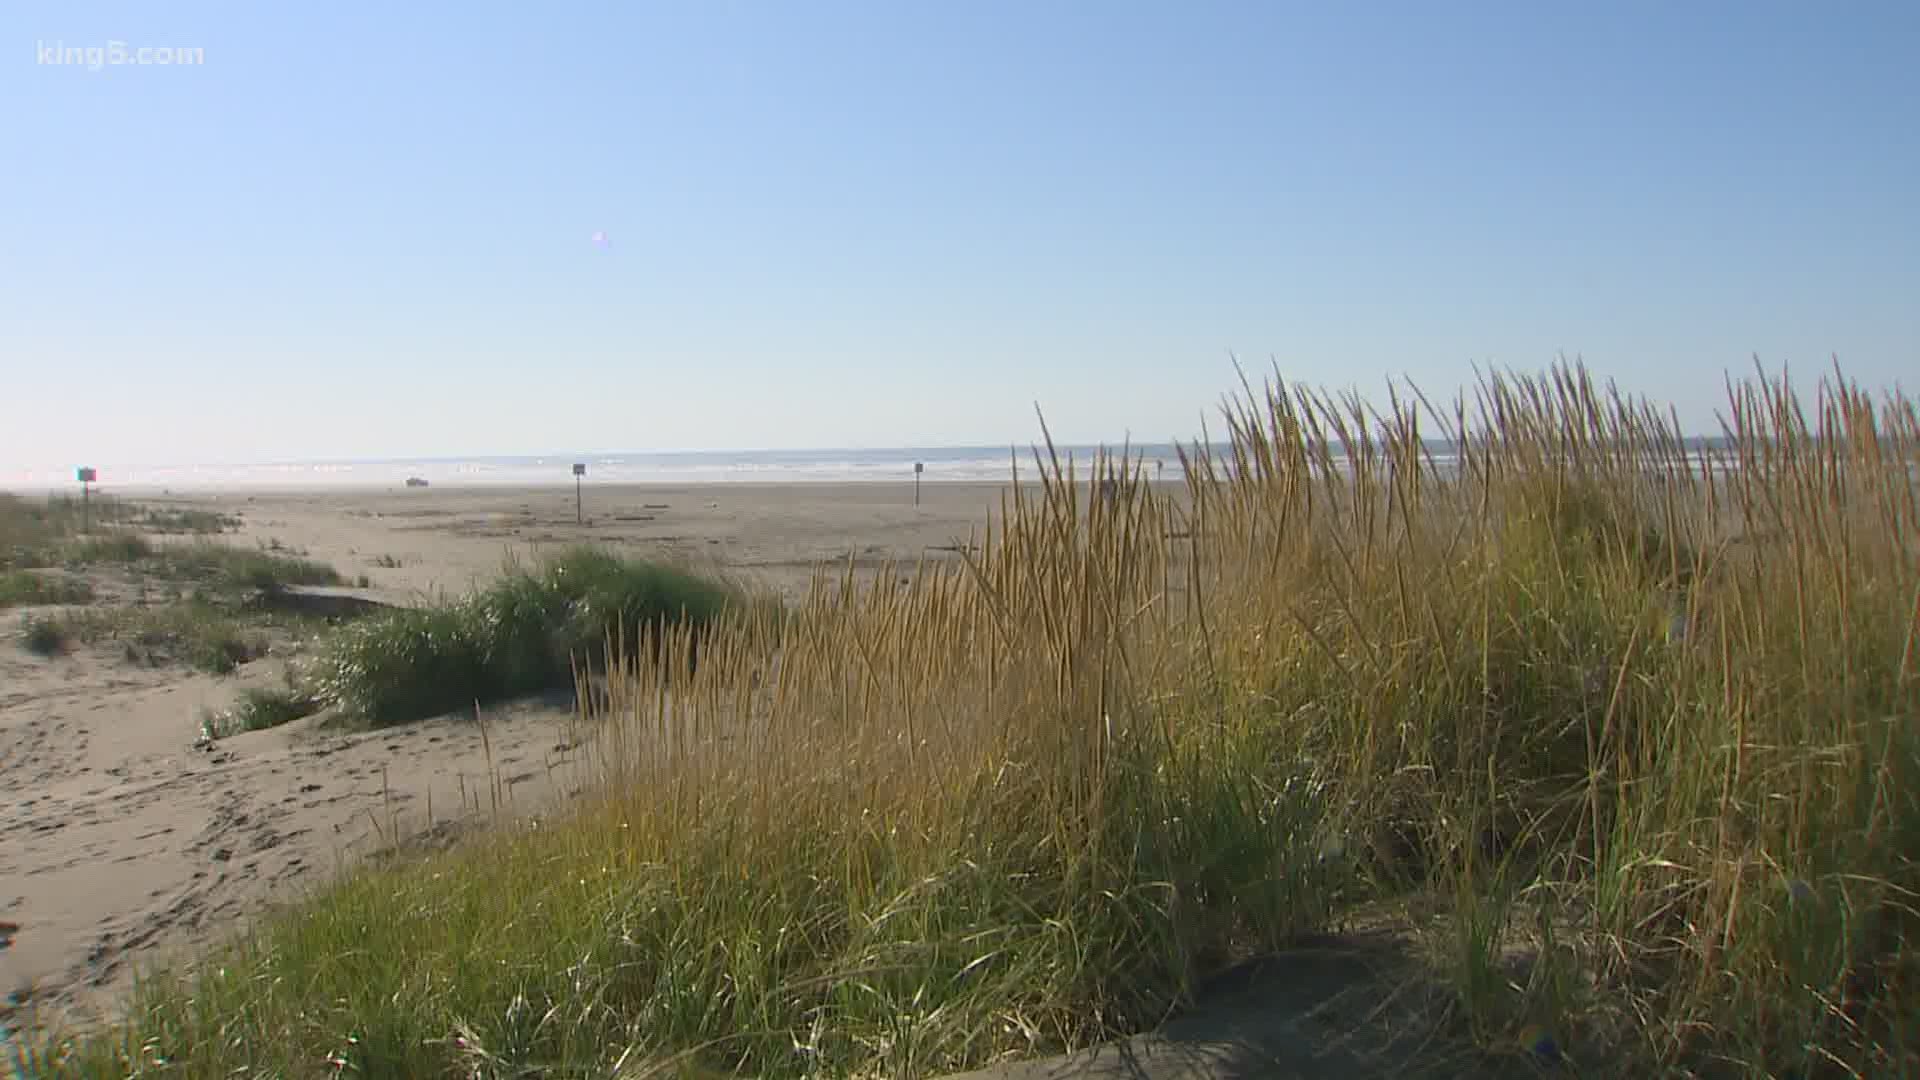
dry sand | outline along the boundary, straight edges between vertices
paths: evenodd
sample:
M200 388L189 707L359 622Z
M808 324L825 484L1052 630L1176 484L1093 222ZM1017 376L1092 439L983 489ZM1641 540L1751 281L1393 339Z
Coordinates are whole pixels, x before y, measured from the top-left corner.
M560 697L487 709L489 746L470 717L452 717L373 733L343 734L314 719L197 745L202 710L227 706L242 686L275 684L283 661L264 658L225 678L133 665L105 646L44 659L19 647L20 610L0 615L0 992L32 1000L50 1016L80 1019L114 1007L145 963L190 952L237 929L253 914L298 895L360 857L490 818L489 772L513 813L548 805L578 784L570 709ZM155 505L217 509L242 518L232 544L278 543L333 565L350 581L366 575L369 595L397 604L465 590L496 575L506 559L582 540L719 567L792 596L803 591L816 564L850 557L869 573L889 559L945 558L999 502L999 485L925 485L916 507L911 485L794 485L587 489L585 525L575 523L575 491L472 488L129 497ZM8 948L4 924L19 924Z

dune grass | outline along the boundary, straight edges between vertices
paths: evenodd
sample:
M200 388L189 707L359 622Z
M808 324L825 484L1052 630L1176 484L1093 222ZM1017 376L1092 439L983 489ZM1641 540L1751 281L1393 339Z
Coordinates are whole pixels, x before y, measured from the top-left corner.
M56 550L59 541L79 530L78 514L68 514L57 500L31 500L0 491L0 570L42 568L57 564Z
M733 606L749 602L743 591L676 567L579 546L528 567L513 565L493 584L452 602L400 609L359 621L332 636L313 669L314 692L348 718L376 726L419 719L536 691L572 686L575 667L603 660L609 639L636 643L671 624L702 630Z
M241 691L238 701L228 709L208 713L202 720L202 733L208 738L216 739L280 726L319 712L327 703L309 689L290 679L286 687L253 687Z
M215 535L240 528L242 521L237 516L209 510L186 508L149 507L141 507L137 514L130 518L131 523L148 531L164 534Z
M19 606L38 605L85 604L93 600L93 591L85 582L63 577L38 574L24 570L0 570L0 609Z
M31 652L43 657L52 657L66 652L71 648L72 634L65 622L57 617L28 615L22 622L21 638L22 646Z
M340 583L339 574L331 567L318 561L262 549L252 549L200 539L189 542L154 543L140 533L123 531L92 535L69 543L64 554L69 565L121 564L139 572L172 581L192 583L228 590L269 589L300 585L327 585Z
M1072 467L1043 458L1042 489L1016 488L966 564L862 582L824 576L791 619L735 611L710 623L689 669L690 629L613 659L606 696L585 698L598 795L558 820L489 834L449 853L360 870L187 971L156 974L114 1031L35 1044L36 1067L55 1075L790 1075L928 1075L1149 1026L1223 965L1365 914L1398 918L1446 991L1438 1034L1498 1053L1544 1031L1585 1075L1899 1076L1920 1068L1920 960L1911 944L1920 879L1920 539L1914 478L1920 423L1904 397L1873 401L1835 375L1807 407L1783 379L1733 387L1723 450L1685 445L1665 412L1598 389L1580 368L1492 378L1447 411L1397 397L1384 409L1273 384L1228 406L1229 452L1187 460L1187 490L1171 497L1110 462L1075 484ZM1435 455L1431 436L1467 439L1457 459ZM407 631L414 641L455 635L451 621Z
M78 500L59 496L38 501L0 492L0 572L59 566L118 565L169 579L234 589L336 584L340 577L330 566L277 551L253 550L219 543L207 537L238 525L238 519L209 511L159 509L107 498L97 498L84 522ZM193 534L191 542L153 542L148 533Z
M32 649L47 654L68 649L74 643L116 645L129 661L150 667L180 662L206 673L223 675L267 654L269 647L268 629L278 624L302 632L312 630L311 621L290 617L252 615L200 597L165 604L71 609L35 619L32 632L59 645L53 650Z
M60 564L68 541L97 532L118 532L141 524L152 515L148 509L115 497L96 494L84 508L80 497L63 495L31 499L0 491L0 570L11 568L43 568Z

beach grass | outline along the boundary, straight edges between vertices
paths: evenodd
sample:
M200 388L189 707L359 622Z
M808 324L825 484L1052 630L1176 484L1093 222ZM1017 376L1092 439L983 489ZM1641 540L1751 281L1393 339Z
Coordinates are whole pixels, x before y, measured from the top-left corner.
M79 530L78 515L68 515L56 500L34 500L7 493L0 493L0 570L44 568L57 563L55 552L58 541Z
M547 557L532 567L511 563L495 582L462 598L389 611L345 627L330 637L312 669L314 692L347 719L376 726L420 719L537 691L572 687L576 669L604 663L609 641L637 643L674 625L701 632L732 607L755 602L743 590L686 569L582 546Z
M39 574L25 570L0 570L0 609L19 606L81 604L90 603L94 597L93 589L83 581L56 575Z
M77 500L65 497L30 499L0 492L0 572L64 566L74 569L102 566L119 566L172 580L236 589L339 583L338 573L322 563L278 551L249 549L220 543L207 537L237 526L239 519L209 511L154 508L115 499L97 498L84 516ZM154 542L148 534L193 534L192 541Z
M331 566L302 557L223 544L200 536L188 541L154 541L140 529L153 520L170 529L198 532L217 523L186 511L158 512L116 500L98 500L84 519L73 499L32 500L0 494L0 608L33 605L92 605L36 615L23 628L23 642L31 651L51 656L79 643L118 642L129 660L150 665L183 662L204 671L225 674L266 652L268 630L287 621L271 614L246 609L249 595L301 585L335 584L341 579ZM102 587L82 575L104 569L128 578L138 591L137 604L94 604ZM150 585L163 584L166 603L148 604ZM297 619L286 625L306 629Z
M58 565L66 542L73 538L133 526L149 513L144 507L113 497L97 494L85 505L79 497L60 495L32 498L0 491L0 570L15 568L40 568Z
M339 574L330 566L310 559L263 549L252 549L200 539L188 542L154 543L138 532L121 531L87 537L70 543L64 555L69 566L116 564L163 580L204 585L227 590L272 589L303 585L328 585L340 583Z
M641 619L643 648L609 651L604 695L583 695L594 793L538 825L502 827L446 853L364 867L188 969L156 972L111 1031L29 1043L48 1075L931 1075L1151 1027L1225 966L1361 917L1393 919L1441 989L1435 1043L1501 1056L1547 1045L1580 1075L1896 1076L1920 1069L1920 914L1919 421L1905 397L1870 398L1835 372L1805 401L1782 376L1731 386L1721 447L1687 445L1668 412L1602 388L1565 364L1539 377L1497 375L1440 409L1403 390L1383 407L1270 382L1226 407L1228 451L1189 455L1180 493L1145 484L1135 463L1040 460L1040 488L1015 486L965 562L864 580L826 572L791 616L729 610L700 630ZM532 577L464 616L420 615L357 648L455 641L446 678L477 677L475 626L549 627L546 594Z
M215 739L277 727L317 713L325 707L326 702L291 677L286 687L253 687L242 690L235 704L227 709L208 713L202 719L202 731L206 737Z
M47 639L61 642L60 652L74 643L117 645L128 661L146 666L182 663L209 674L228 675L240 666L266 655L270 648L269 628L278 625L300 632L315 629L296 617L258 616L198 597L169 603L139 606L100 606L70 609L36 618L33 627Z
M42 615L29 615L23 620L21 638L23 647L39 656L50 657L64 653L71 647L72 636L66 624L58 618Z
M216 535L241 528L242 520L237 516L216 511L194 508L170 508L145 506L129 519L132 524L147 531L163 534Z

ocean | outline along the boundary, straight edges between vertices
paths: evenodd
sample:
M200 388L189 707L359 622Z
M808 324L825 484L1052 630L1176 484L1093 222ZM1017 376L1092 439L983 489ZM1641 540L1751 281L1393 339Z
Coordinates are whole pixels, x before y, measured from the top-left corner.
M402 487L410 477L425 480L431 487L530 487L573 484L572 465L583 463L588 483L670 485L886 482L912 482L918 462L923 482L1004 482L1012 476L1016 455L1022 479L1037 477L1032 447L967 447L834 450L650 452L286 462L250 464L126 465L96 463L98 488L113 491L184 491ZM0 490L41 491L77 488L75 468L11 468L0 464ZM1180 479L1179 457L1171 443L1130 446L1130 455L1142 461L1149 477ZM1099 448L1078 445L1055 447L1063 462L1071 455L1082 473Z
M95 465L99 489L125 492L249 490L253 491L404 487L411 477L425 481L432 487L518 487L573 486L573 464L585 464L587 483L665 485L912 482L918 463L923 482L1006 482L1017 460L1021 479L1038 478L1033 446L797 450L636 452L513 456L437 457L203 465ZM0 463L0 490L22 493L77 489L75 467L19 468ZM1170 442L1127 446L1128 456L1141 462L1148 479L1183 480L1178 451ZM1695 469L1709 460L1717 473L1732 467L1723 438L1687 438ZM1063 464L1071 456L1082 479L1101 446L1056 445ZM1427 444L1431 462L1444 470L1457 465L1456 447L1434 439ZM1224 444L1212 446L1216 471L1229 471ZM1104 450L1117 455L1122 447L1113 443Z

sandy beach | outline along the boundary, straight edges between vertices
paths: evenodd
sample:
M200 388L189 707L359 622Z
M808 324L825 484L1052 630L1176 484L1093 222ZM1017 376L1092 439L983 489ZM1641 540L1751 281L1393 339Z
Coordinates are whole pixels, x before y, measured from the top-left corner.
M487 708L487 742L471 716L450 717L378 731L353 733L326 726L326 714L209 743L198 738L203 714L230 705L243 687L275 685L290 655L279 649L225 677L201 674L181 665L141 666L105 643L46 658L21 647L21 628L32 607L0 612L0 921L19 926L0 958L0 992L47 1015L83 1018L112 1010L150 960L189 954L361 858L486 822L492 815L537 812L579 785L573 713L564 695ZM279 547L329 564L368 597L399 605L463 591L494 576L506 561L582 541L714 569L792 597L803 592L816 565L850 558L867 574L887 563L947 558L999 503L999 485L927 484L916 507L912 484L587 488L584 523L577 522L574 489L435 488L124 496L156 508L217 510L241 521L224 543Z

